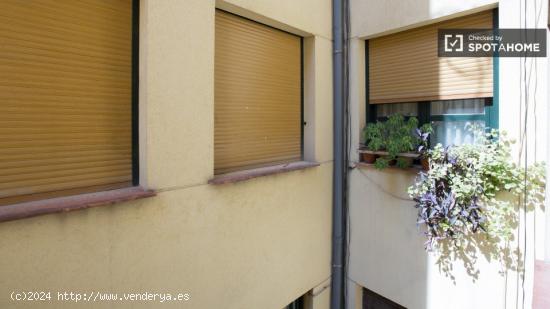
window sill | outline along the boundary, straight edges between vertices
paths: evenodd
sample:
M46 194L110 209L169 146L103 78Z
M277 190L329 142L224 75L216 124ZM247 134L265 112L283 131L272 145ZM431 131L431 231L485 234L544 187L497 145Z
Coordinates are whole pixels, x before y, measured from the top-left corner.
M0 206L0 222L8 221L32 217L47 214L63 212L113 204L128 201L154 196L157 194L154 191L146 190L140 187L132 187L128 188L99 192L41 200L21 203L3 206Z
M413 165L409 167L405 168L401 168L394 166L390 166L380 170L376 168L374 164L372 164L361 162L356 162L355 165L356 167L365 169L369 169L384 172L382 171L401 172L406 173L417 174L424 169L419 165Z
M357 150L359 154L363 153L370 154L385 156L389 155L389 152L385 151L372 151L360 148L360 149ZM416 152L404 152L402 153L398 153L397 156L400 157L404 157L416 159L420 157L420 153Z
M299 162L294 162L265 167L258 168L224 174L218 175L208 181L209 184L218 185L223 184L240 182L259 177L271 175L281 173L305 169L315 167L321 165L316 162L301 161L297 161Z

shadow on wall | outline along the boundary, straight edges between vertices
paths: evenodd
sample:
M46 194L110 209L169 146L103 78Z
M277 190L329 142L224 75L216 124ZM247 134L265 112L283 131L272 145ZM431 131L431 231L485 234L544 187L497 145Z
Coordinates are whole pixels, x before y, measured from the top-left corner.
M437 248L439 252L429 253L424 250L425 238L422 234L422 229L417 228L417 211L414 207L414 202L407 196L407 188L414 182L416 171L410 172L390 170L379 171L369 168L358 167L350 173L350 249L349 276L351 280L368 289L410 309L439 308L496 308L503 307L506 301L505 279L507 272L516 272L524 268L516 244L506 244L500 239L488 239L483 235L477 235L466 239L461 249L452 243L444 242ZM421 82L429 85L431 90L440 90L456 82L444 78L449 75L460 75L462 67L455 67L451 61L442 72L422 75ZM397 1L390 0L362 5L384 14L394 16L400 12L406 13L406 4L399 5ZM415 14L421 9L432 18L433 0L415 1ZM406 85L413 76L404 74L397 79L379 78L384 82L398 83L403 81ZM379 91L383 96L394 90L389 86ZM480 86L486 82L481 75L475 75ZM391 69L398 65L388 62L379 62ZM383 67L374 72L369 71L367 75L372 79L372 73L382 74ZM426 70L414 62L407 67L417 66L421 72ZM414 48L415 42L411 40L402 44L409 44L409 48ZM368 91L372 97L374 85L369 83ZM517 219L511 219L513 228L517 227ZM468 295L455 299L458 294ZM471 4L476 1L465 1ZM436 47L433 52L437 55ZM447 3L452 1L439 1ZM484 64L476 62L480 66Z
M488 262L500 266L499 274L503 276L510 272L516 272L520 273L524 271L525 262L523 259L523 255L518 245L517 235L513 234L506 239L504 235L498 236L490 237L485 233L478 233L466 237L459 243L447 241L440 241L436 251L438 257L436 263L440 272L450 279L456 284L456 279L453 273L453 265L460 264L463 266L468 276L470 276L474 282L478 279L481 271L478 266L478 261L481 256ZM533 189L530 194L525 208L523 208L523 201L519 201L513 198L511 194L501 194L500 198L514 209L514 213L520 213L522 209L530 213L534 212L536 205L540 205L544 208L544 194ZM507 216L507 222L502 223L509 226L511 231L517 231L520 223L519 216ZM542 207L540 210L545 211Z
M503 242L500 238L494 239L488 239L485 235L477 234L474 236L466 237L462 242L461 246L457 246L451 242L447 241L442 241L435 253L437 255L436 264L440 273L444 274L448 278L455 284L457 283L454 273L454 265L462 265L467 275L471 277L473 283L478 280L481 270L477 262L482 255L488 262L500 265L499 273L503 276L510 271L521 271L524 265L519 248L513 245L514 239L510 242ZM511 225L517 229L517 219L516 225Z
M469 297L455 300L455 304L446 308L473 308L502 307L503 296L502 289L506 274L523 269L523 263L515 245L504 244L500 239L489 239L480 234L465 240L460 249L450 242L441 242L437 252L428 253L424 249L426 239L421 228L416 227L417 213L413 201L409 199L406 193L408 186L414 181L415 173L401 172L388 170L380 171L368 168L357 168L351 173L350 244L349 278L358 284L396 303L411 309L439 308L458 293L467 293ZM494 295L488 298L487 293Z

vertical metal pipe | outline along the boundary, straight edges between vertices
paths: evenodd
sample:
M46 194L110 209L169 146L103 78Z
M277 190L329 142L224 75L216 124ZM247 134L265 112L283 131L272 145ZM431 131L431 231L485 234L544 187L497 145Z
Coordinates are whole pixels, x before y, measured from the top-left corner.
M333 0L333 10L332 14L333 32L333 161L333 209L332 254L331 309L343 309L344 303L344 239L345 235L344 216L344 193L345 159L344 124L345 120L344 95L344 56L343 52L344 46L344 0Z

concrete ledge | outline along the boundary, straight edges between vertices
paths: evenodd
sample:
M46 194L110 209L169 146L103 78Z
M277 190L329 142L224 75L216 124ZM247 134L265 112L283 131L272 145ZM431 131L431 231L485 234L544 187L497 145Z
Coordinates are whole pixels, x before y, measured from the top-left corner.
M217 185L238 182L264 176L287 172L304 169L315 167L321 165L316 162L301 161L297 161L299 162L294 162L275 165L271 166L252 169L241 171L218 175L208 181L209 184Z
M417 174L421 171L423 171L422 166L417 165L413 165L409 167L405 168L401 168L394 166L389 166L383 169L377 169L374 164L372 164L361 162L355 162L355 167L374 170L384 172L384 171L389 172L400 172L413 174Z
M63 212L107 205L153 196L157 195L154 191L146 190L140 187L130 187L121 189L76 195L14 204L5 206L0 206L0 222L21 219L40 215Z

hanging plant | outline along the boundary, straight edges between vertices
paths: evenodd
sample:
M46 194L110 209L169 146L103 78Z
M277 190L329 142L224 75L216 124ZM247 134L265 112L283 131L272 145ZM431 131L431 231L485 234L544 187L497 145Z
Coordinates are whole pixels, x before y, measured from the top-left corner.
M425 153L430 165L429 171L420 172L415 182L408 190L418 209L418 224L425 226L426 248L431 250L443 240L448 240L457 247L463 246L465 237L484 233L489 239L510 240L518 215L515 205L510 197L523 198L526 202L526 208L532 210L536 206L543 206L545 182L545 168L541 162L524 169L513 162L510 149L512 142L505 134L499 135L496 130L486 133L472 129L476 140L475 144L455 146L444 148L439 144Z

